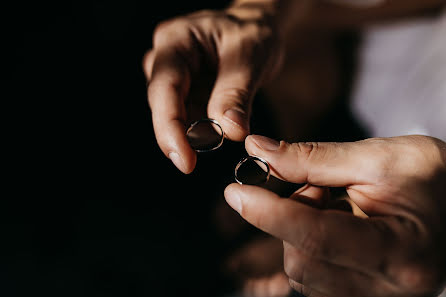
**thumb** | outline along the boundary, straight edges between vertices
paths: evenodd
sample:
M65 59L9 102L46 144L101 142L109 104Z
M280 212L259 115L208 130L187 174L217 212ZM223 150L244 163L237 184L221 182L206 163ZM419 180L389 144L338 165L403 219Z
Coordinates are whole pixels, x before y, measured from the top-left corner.
M257 89L257 80L250 69L242 69L236 65L226 64L222 61L208 105L208 116L218 121L221 125L228 138L235 141L243 141L249 133L249 123L253 98Z
M363 141L357 142L335 143L322 143L318 142L308 143L294 143L290 144L283 141L280 143L274 140L263 136L256 135L252 135L246 138L245 144L247 152L251 155L255 155L267 160L270 166L272 174L281 179L295 183L308 183L319 186L343 187L353 184L361 184L370 183L370 176L375 176L374 169L379 168L379 152L374 149L374 146L369 146Z

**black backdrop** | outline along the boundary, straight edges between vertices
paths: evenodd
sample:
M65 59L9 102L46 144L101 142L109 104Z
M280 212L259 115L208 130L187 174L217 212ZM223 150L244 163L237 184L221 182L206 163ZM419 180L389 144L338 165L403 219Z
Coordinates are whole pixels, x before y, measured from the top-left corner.
M157 147L154 137L146 97L145 81L141 67L142 56L151 46L152 31L159 21L202 8L223 8L229 1L209 1L204 5L197 1L94 1L16 2L3 7L3 73L3 142L4 185L0 208L0 296L218 296L232 290L231 283L220 272L222 260L237 243L223 240L216 229L214 218L216 204L221 202L224 187L233 180L233 167L244 153L243 144L226 142L219 152L200 156L196 171L188 176L179 173ZM254 113L253 130L265 134L270 132L260 123L273 123L259 107L259 112Z
M200 158L196 172L188 177L179 173L156 146L146 99L145 81L141 68L142 55L151 47L152 32L158 21L205 7L197 1L96 1L17 2L4 7L3 47L6 51L4 73L5 86L3 101L8 104L4 132L9 136L2 146L9 148L3 159L8 164L0 211L1 252L0 259L0 296L189 296L216 296L230 287L220 276L219 268L226 244L219 239L212 221L212 210L227 183L232 182L232 169L243 152L241 145L229 144L220 152ZM206 8L221 8L228 1L208 1ZM229 159L227 150L234 150Z

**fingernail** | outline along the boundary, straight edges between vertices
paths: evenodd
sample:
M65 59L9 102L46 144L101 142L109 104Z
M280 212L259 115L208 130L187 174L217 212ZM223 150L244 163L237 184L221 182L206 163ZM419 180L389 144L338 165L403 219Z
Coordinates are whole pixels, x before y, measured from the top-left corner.
M180 157L178 153L174 152L170 152L168 155L169 158L178 169L184 173L186 172L185 168L185 164L181 157Z
M244 111L233 108L229 109L224 112L224 117L225 117L229 120L243 129L247 131L249 130L249 124L248 120L247 115Z
M231 207L239 213L241 213L242 207L242 205L239 193L237 191L230 188L227 188L225 191L224 195L227 202Z
M254 143L262 149L265 150L269 151L273 151L277 150L280 146L280 144L279 142L275 140L264 136L256 135L253 135L249 136Z

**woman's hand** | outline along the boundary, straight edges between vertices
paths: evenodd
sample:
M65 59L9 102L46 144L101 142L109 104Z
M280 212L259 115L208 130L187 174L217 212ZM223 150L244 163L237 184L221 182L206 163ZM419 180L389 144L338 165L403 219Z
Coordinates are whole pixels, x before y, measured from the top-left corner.
M151 109L154 129L157 141L161 149L183 173L189 173L194 169L196 161L196 153L190 146L185 135L186 125L192 121L205 117L213 118L219 122L228 138L235 141L242 141L249 133L249 121L252 101L256 91L263 82L273 76L280 66L281 56L281 46L275 30L275 25L271 18L271 14L266 12L261 6L233 7L223 11L203 11L164 22L156 28L153 38L153 49L146 54L144 61L144 68L148 83L148 101ZM208 89L210 94L201 91Z
M231 184L225 191L226 201L250 223L284 241L284 266L292 287L308 296L434 296L445 285L446 260L446 144L438 139L421 136L410 136L381 139L372 139L351 143L279 143L261 136L249 136L246 140L246 148L249 154L260 156L269 162L274 175L290 182L312 184L309 189L321 187L345 187L352 201L367 214L369 218L360 218L348 213L334 210L320 210L298 202L306 194L301 192L293 195L293 199L282 199L275 194L259 187Z

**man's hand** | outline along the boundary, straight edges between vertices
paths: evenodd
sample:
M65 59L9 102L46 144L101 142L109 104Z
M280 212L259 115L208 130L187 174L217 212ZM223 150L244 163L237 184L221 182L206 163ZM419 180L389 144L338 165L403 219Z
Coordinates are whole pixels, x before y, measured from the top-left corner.
M446 144L438 139L421 136L411 136L382 139L372 139L351 143L279 143L261 136L249 136L246 140L246 148L249 154L260 156L269 162L274 175L287 181L325 187L345 187L351 199L367 214L369 218L359 218L349 213L333 210L322 210L310 207L297 201L302 193L295 194L295 199L283 199L275 194L259 187L234 184L228 186L225 192L226 201L250 223L284 241L284 266L292 287L308 296L435 296L444 284L446 269L446 160Z
M222 11L203 11L164 22L156 28L153 38L153 49L146 54L144 61L144 69L148 82L148 101L151 109L154 129L157 141L161 149L183 173L189 173L195 168L196 154L189 144L185 134L187 124L202 117L213 118L220 123L227 137L232 140L241 141L249 134L249 123L252 100L261 83L276 73L280 65L281 57L281 47L273 23L259 5L251 7L235 7ZM209 95L199 102L195 88L206 88L211 90ZM215 77L210 76L203 78L204 69L210 69Z

